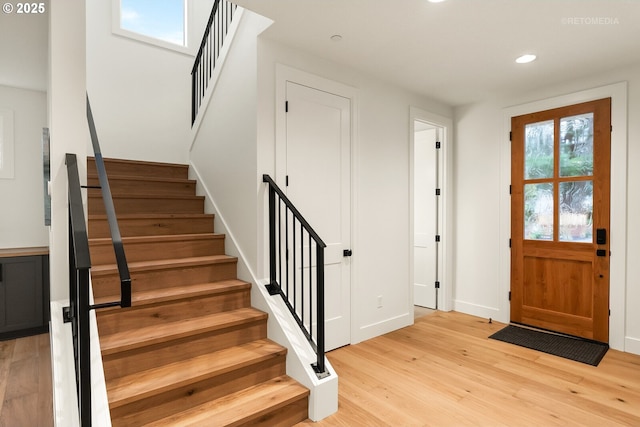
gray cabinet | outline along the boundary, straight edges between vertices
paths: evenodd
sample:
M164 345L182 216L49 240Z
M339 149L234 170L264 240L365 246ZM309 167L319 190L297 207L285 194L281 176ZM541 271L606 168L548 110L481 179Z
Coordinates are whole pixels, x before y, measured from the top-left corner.
M26 254L18 256L6 256L0 257L0 339L12 338L45 332L48 328L49 316L49 275L48 254Z

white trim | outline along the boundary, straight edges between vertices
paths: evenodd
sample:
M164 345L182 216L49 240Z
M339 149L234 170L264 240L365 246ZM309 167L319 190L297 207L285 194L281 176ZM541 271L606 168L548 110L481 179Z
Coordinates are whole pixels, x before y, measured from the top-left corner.
M0 163L0 179L14 179L14 115L13 110L6 108L0 108L0 142L1 142L0 146L2 163Z
M183 46L150 36L121 28L121 0L112 0L112 33L116 35L159 47L165 49L192 56L195 56L194 48L190 44L188 28L189 13L190 9L188 5L189 0L183 0L184 13L183 17L184 21L183 26Z
M500 312L497 308L481 305L459 300L454 300L453 305L453 310L463 313L479 317L489 319L499 319Z
M625 351L630 353L634 353L635 354L640 355L640 339L630 337L626 337L625 342Z
M625 342L626 295L627 281L626 274L627 252L627 99L627 81L520 105L503 109L503 142L501 146L500 209L500 241L505 243L500 246L500 257L499 293L504 297L499 299L499 320L506 323L510 320L510 305L507 297L510 289L510 250L507 243L510 236L510 197L508 191L511 173L511 150L508 136L511 128L511 117L609 97L612 97L611 120L613 130L611 134L611 211L610 248L612 255L610 259L610 303L611 313L609 323L609 344L611 348L626 351Z
M357 162L358 140L357 136L359 107L358 100L358 92L356 88L278 63L277 62L275 76L276 80L275 99L275 173L274 179L279 185L283 183L286 172L286 116L284 107L286 100L286 83L291 82L340 96L350 100L351 110L351 175L350 179L351 193L351 234L350 238L352 250L357 253L357 234L355 224L358 197L357 188L354 184L354 179L357 175ZM351 293L350 298L351 302L350 307L350 336L351 343L359 342L360 333L356 327L357 310L359 306L354 296L357 280L358 259L355 257L350 260L350 285ZM269 271L266 265L264 271Z
M438 264L440 284L440 290L438 294L438 309L444 311L452 311L453 279L453 223L450 213L453 212L451 205L453 200L452 189L452 157L451 150L453 122L451 118L446 117L426 111L416 107L410 107L410 128L409 167L410 171L409 182L409 234L410 253L409 260L409 274L410 298L409 307L412 314L413 301L414 263L414 220L413 216L414 196L413 192L414 166L414 121L421 121L442 129L439 178L440 186L442 190L438 213L440 221L441 249Z

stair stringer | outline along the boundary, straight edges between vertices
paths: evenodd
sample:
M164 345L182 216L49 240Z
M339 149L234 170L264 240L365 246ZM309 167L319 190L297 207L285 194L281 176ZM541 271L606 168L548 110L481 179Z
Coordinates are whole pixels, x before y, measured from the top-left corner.
M318 378L311 365L316 362L316 355L280 296L270 296L265 286L269 280L265 278L259 279L253 268L249 264L233 233L229 228L222 212L218 207L213 196L207 187L203 178L194 164L190 161L189 178L197 180L196 189L196 194L205 196L205 213L215 214L215 231L226 235L225 244L227 254L238 258L237 269L238 278L254 284L251 288L251 300L252 306L268 314L267 330L268 338L288 349L286 360L286 368L287 374L310 390L308 416L313 421L319 421L338 411L338 375L325 357L326 368L331 375L322 379Z

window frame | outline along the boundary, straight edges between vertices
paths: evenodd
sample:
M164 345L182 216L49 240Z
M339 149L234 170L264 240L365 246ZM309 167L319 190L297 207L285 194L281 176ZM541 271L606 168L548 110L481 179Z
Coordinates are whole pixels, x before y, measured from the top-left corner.
M2 154L0 164L0 179L14 179L14 114L13 110L6 108L0 108L0 142L0 150Z
M184 45L180 45L122 28L121 25L121 0L112 0L112 33L124 37L155 46L185 54L192 55L190 44L189 30L188 26L189 18L189 0L182 0L184 9L183 18L184 19L183 28Z

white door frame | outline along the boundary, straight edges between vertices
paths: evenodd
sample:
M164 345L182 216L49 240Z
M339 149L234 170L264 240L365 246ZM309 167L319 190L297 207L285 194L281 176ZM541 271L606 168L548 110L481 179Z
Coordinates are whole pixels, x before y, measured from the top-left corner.
M510 250L508 246L511 222L511 207L509 189L511 178L511 143L508 138L511 127L511 117L609 97L612 97L611 116L612 131L611 136L611 167L610 248L612 255L610 259L610 292L609 344L612 349L634 352L640 355L640 347L636 342L625 338L626 301L627 225L627 82L623 82L610 85L529 103L503 109L503 142L501 149L500 240L505 243L500 245L499 254L500 261L499 290L500 296L498 300L499 316L497 320L508 323L510 315L510 303L507 298L510 287Z
M409 274L410 300L408 306L413 320L414 282L414 246L415 242L414 229L414 186L413 182L415 173L414 168L415 155L414 151L415 121L420 121L442 129L439 168L439 176L441 192L439 207L440 242L438 265L440 286L437 301L438 309L444 311L450 311L452 307L453 283L453 265L452 261L453 241L453 222L451 217L453 196L451 192L452 160L452 153L451 148L453 123L452 119L429 112L416 107L410 107L409 188L410 203L409 210Z
M284 189L286 173L286 115L285 106L287 81L336 95L349 99L351 107L350 115L351 121L351 175L350 179L351 201L350 210L351 234L350 238L351 248L354 252L354 257L349 259L350 267L350 339L352 343L358 332L354 328L356 311L355 299L353 293L358 261L356 243L356 232L353 226L357 207L355 201L357 197L353 176L356 176L357 128L358 94L356 88L278 63L276 67L275 110L275 182Z

